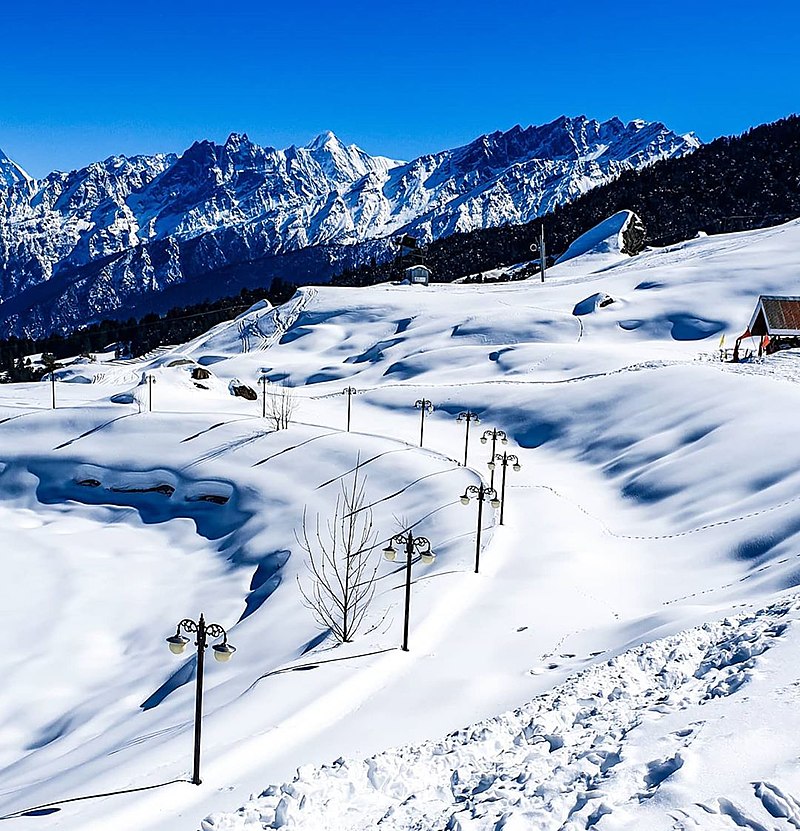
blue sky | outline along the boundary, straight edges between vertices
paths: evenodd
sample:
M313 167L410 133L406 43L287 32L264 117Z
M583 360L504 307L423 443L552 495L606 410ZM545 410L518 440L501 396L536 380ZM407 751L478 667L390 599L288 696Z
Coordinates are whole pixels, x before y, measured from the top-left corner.
M168 0L120 3L41 1L1 12L0 148L35 175L79 166L115 153L181 151L198 138L223 139L234 130L266 145L304 144L325 128L373 153L405 158L460 144L484 132L549 121L563 114L660 120L678 132L695 131L704 141L800 110L800 10L792 1L635 4L563 0L559 3L410 0L396 4L352 2L219 2Z

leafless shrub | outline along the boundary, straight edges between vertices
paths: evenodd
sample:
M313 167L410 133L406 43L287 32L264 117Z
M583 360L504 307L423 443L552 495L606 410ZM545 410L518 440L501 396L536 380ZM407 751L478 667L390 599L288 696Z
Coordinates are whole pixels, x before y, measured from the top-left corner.
M266 417L276 431L288 428L292 416L296 410L297 402L293 389L284 383L270 385L267 392L266 409Z
M326 520L317 515L312 527L304 511L302 531L297 540L308 556L309 579L305 585L298 579L304 602L320 625L330 630L339 642L350 642L361 627L374 595L379 558L375 553L376 532L373 527L372 509L365 507L365 485L358 462L350 484L343 482L332 515Z

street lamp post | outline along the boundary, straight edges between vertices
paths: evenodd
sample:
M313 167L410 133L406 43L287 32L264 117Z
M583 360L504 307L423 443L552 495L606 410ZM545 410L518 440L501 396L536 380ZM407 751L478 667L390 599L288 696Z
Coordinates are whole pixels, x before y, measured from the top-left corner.
M259 382L262 388L262 418L266 418L266 394L267 384L269 379L267 374L268 370L263 367L260 372Z
M148 412L152 412L152 385L157 381L151 372L146 375L148 386Z
M496 454L495 459L500 462L502 469L501 492L500 497L501 503L499 524L503 526L505 501L506 474L508 465L512 463L512 469L516 472L521 471L521 465L517 456L504 451L502 454ZM495 461L490 461L488 465L491 471L494 472L495 466Z
M478 507L477 530L475 561L475 573L479 573L480 548L482 525L482 511L484 501L489 500L491 507L496 509L500 506L500 502L497 498L497 494L495 490L492 486L487 486L482 483L479 485L469 485L465 490L464 494L460 497L462 504L469 505L471 495L478 500Z
M52 409L56 409L56 386L55 371L51 369L50 376L51 383L52 401Z
M480 424L480 420L477 414L471 411L466 411L458 414L457 419L458 422L466 421L464 457L464 466L467 466L469 440L470 424L473 420L476 424Z
M394 536L384 550L385 559L392 561L396 559L397 552L392 544L396 543L405 547L406 563L405 604L404 629L402 651L408 651L410 606L412 562L415 551L423 563L429 564L434 561L435 555L431 550L430 543L427 538L420 536L414 537L410 530L406 534L400 533Z
M183 653L190 639L181 634L181 630L190 633L196 633L197 658L194 735L194 751L192 784L200 785L200 760L204 659L209 638L223 638L222 643L212 645L215 659L222 662L228 661L237 649L227 642L227 632L217 623L207 624L202 613L197 622L190 619L183 619L177 626L175 635L166 639L170 649L175 654Z
M434 405L430 400L423 398L415 402L415 408L420 409L421 413L420 438L420 447L423 447L423 441L425 417L426 412L432 412L434 409Z
M496 444L499 438L502 444L508 444L507 435L505 431L494 428L490 430L487 429L481 437L480 442L485 445L491 437L492 445L492 450L489 463L491 473L490 478L490 486L494 487L494 470L493 463L496 453Z
M346 431L350 433L351 419L351 400L353 395L357 394L357 389L353 387L349 386L342 390L342 394L347 395L347 424Z

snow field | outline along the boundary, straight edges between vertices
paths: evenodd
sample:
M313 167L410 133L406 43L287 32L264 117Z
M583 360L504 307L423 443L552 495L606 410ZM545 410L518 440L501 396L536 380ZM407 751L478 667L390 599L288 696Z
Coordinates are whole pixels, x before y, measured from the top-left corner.
M777 619L795 620L795 601L782 599L799 584L795 355L734 371L696 358L746 321L758 291L792 293L799 225L694 241L580 274L580 257L546 283L302 290L286 308L261 306L191 342L139 361L75 367L57 384L60 409L49 411L49 384L0 387L0 494L8 549L4 621L16 640L33 625L37 649L30 661L15 658L3 693L10 717L3 727L0 815L65 797L154 784L187 776L191 750L193 660L172 659L162 642L182 617L202 611L228 628L239 651L225 667L210 662L204 720L204 783L61 806L45 820L54 829L726 827L735 817L772 828L763 811L791 811L797 787L789 743L777 743L774 753L752 753L747 722L774 712L790 730L791 670L770 682L770 654L794 654L793 629L770 628ZM297 591L306 569L295 535L304 511L325 516L360 455L381 540L412 524L435 548L433 566L415 566L410 654L397 650L402 625L402 573L383 562L369 629L353 643L312 645L319 632ZM486 510L480 575L473 575L476 506L457 501L467 484L486 478L485 427L503 427L521 472L508 472L505 526ZM292 385L298 406L290 430L274 432L258 417L261 402L232 398L232 380L255 386L261 370ZM754 704L721 713L717 733L682 719L744 699L753 688ZM463 458L464 427L454 421L466 408L481 413L472 429L470 471L457 463ZM581 299L600 290L616 301L578 319L571 312ZM412 405L423 396L437 405L426 421L425 449L417 447L420 413ZM562 747L532 737L515 744L526 723L561 738ZM753 764L738 778L719 760L749 754ZM213 373L204 390L189 379L186 359ZM353 400L353 434L342 433L349 384L359 388ZM153 413L147 413L143 373L154 372ZM284 781L239 812L248 795ZM78 674L66 644L81 643ZM722 715L736 726L727 746Z
M719 739L722 719L715 702L735 693L753 677L758 658L782 643L800 615L800 603L795 597L758 611L726 619L640 646L606 662L583 671L523 707L448 735L445 739L381 753L362 762L341 759L320 768L301 766L291 783L271 787L234 814L213 815L202 821L201 831L259 831L266 828L365 829L564 829L645 827L656 828L733 827L708 823L732 816L751 824L772 817L785 817L794 825L800 818L800 806L770 783L756 782L754 797L740 810L724 799L678 809L663 806L641 817L641 806L657 802L662 785L683 797L697 787L696 781L681 782L684 764L697 764L695 742L707 744ZM751 768L744 759L744 771L720 759L715 762L726 770L723 778L746 787ZM684 725L667 733L664 721Z

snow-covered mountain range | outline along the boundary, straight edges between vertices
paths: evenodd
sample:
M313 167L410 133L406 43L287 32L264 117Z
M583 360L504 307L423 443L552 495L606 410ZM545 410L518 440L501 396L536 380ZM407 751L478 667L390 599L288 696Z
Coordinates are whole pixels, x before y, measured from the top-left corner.
M304 147L277 149L255 145L246 135L232 134L223 145L198 141L181 155L115 156L71 173L54 172L36 181L0 152L0 323L8 333L31 334L68 330L103 317L117 317L216 296L236 287L237 269L254 261L264 262L262 284L277 275L303 281L323 281L339 268L389 253L388 237L404 230L426 240L476 228L528 221L631 168L693 151L700 143L692 134L680 136L658 123L613 119L601 123L583 116L481 136L469 144L403 162L369 154L326 131Z

